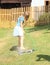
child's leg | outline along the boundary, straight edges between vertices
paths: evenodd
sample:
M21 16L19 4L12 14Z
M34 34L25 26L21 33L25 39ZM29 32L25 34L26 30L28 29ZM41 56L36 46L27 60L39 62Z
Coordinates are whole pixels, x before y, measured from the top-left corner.
M24 37L23 36L19 36L18 39L18 46L22 49L24 49L23 40L24 42Z

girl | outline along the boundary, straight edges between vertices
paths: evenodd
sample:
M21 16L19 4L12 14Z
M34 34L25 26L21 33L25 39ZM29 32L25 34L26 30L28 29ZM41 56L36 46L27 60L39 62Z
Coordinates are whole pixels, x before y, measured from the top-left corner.
M24 35L23 24L25 19L25 21L28 20L29 16L29 15L26 11L25 13L18 17L17 23L15 27L13 32L13 36L18 37L18 45L17 50L20 52L24 50L25 49L23 43L24 39Z

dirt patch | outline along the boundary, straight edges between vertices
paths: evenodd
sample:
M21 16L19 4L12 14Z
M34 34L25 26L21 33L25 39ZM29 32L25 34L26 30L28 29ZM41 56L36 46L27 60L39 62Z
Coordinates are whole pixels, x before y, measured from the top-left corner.
M9 38L5 37L7 38L4 38L0 39L0 49L4 47L6 45L7 41Z
M11 58L0 58L0 62L6 62L4 63L9 62L10 62L14 59L10 57ZM4 60L3 61L3 59L4 59Z

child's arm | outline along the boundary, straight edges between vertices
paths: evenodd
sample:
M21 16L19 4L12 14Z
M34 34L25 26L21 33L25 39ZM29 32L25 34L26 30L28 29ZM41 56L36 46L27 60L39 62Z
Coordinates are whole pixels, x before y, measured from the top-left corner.
M23 29L23 25L21 20L20 25Z

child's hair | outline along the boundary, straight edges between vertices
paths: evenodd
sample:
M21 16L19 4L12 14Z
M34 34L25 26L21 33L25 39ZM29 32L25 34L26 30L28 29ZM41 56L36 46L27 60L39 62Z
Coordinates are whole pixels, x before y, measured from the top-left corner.
M28 20L29 16L29 13L28 12L24 12L25 19Z

